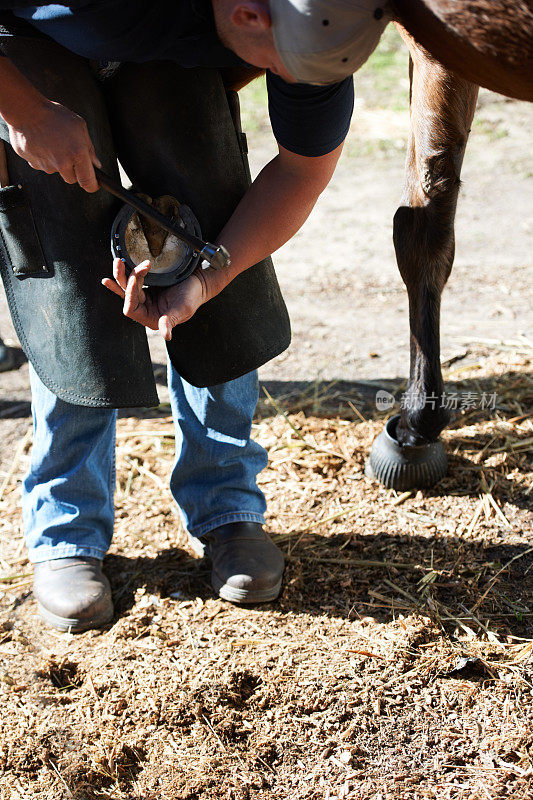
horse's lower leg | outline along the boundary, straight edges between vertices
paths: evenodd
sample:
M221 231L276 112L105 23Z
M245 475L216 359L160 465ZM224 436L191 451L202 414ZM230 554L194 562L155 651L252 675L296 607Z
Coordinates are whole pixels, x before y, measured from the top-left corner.
M477 88L449 73L405 35L411 54L410 66L411 88L411 127L403 201L394 218L394 241L399 269L408 291L411 340L410 377L399 420L390 420L386 429L374 442L366 472L389 487L403 490L434 484L446 472L446 457L438 436L448 421L448 413L442 401L443 386L440 362L439 327L441 293L451 271L454 254L454 219L460 183L460 170L477 97Z
M411 88L411 127L403 201L394 218L394 241L399 269L408 291L411 340L410 378L396 432L397 441L403 445L419 445L436 441L450 418L442 401L443 385L440 362L439 323L441 294L452 268L454 253L454 220L460 184L460 171L477 97L477 87L453 76L410 41L411 56L410 66Z

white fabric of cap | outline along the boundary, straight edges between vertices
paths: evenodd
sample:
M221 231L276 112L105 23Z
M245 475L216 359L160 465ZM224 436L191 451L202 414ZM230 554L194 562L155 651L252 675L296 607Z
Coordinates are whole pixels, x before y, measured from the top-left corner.
M293 78L299 82L322 85L339 81L357 71L368 58L376 47L384 29L392 17L388 0L297 0L269 0L274 44L284 66Z

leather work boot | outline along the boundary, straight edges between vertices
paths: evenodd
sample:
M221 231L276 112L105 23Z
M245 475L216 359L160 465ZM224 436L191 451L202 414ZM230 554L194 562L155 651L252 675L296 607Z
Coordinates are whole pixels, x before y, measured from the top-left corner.
M39 562L34 565L34 580L33 593L37 601L39 613L46 622L59 630L77 632L100 627L110 621L113 615L113 607L109 582L102 570L102 562L96 558L82 557L72 557Z
M261 524L252 522L234 522L214 529L200 538L189 537L193 547L198 554L208 556L212 563L211 583L216 593L223 599L240 604L251 604L271 601L277 598L280 591L284 564L283 554L264 531Z

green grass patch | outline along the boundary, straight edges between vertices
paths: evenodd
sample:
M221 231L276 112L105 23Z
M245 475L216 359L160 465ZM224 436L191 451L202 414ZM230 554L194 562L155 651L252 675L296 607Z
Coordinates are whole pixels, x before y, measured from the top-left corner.
M368 107L377 107L397 111L407 108L409 99L408 62L408 51L400 36L393 25L389 25L385 31L377 48L367 62L355 75L355 84L357 96L363 99Z
M264 76L253 81L241 90L239 94L240 98L241 106L243 129L248 132L256 132L262 129L270 127L268 112L268 103L265 77Z

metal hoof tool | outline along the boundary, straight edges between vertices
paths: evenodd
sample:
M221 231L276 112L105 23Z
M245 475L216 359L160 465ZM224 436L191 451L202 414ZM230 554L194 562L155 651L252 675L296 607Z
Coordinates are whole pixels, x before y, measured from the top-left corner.
M212 244L201 239L199 226L190 209L187 209L190 226L182 227L132 192L123 188L121 184L110 177L95 167L96 178L100 186L123 202L138 213L188 245L190 249L188 265L194 263L193 268L174 271L170 277L165 278L163 283L159 280L153 280L153 276L147 276L147 283L153 283L161 285L170 285L185 279L193 270L200 260L205 260L215 269L224 269L231 263L228 251L221 245ZM115 222L114 229L114 236L120 237L121 226L125 219L124 213L120 212ZM117 242L113 239L113 250L119 257L123 257L122 253L115 250Z

